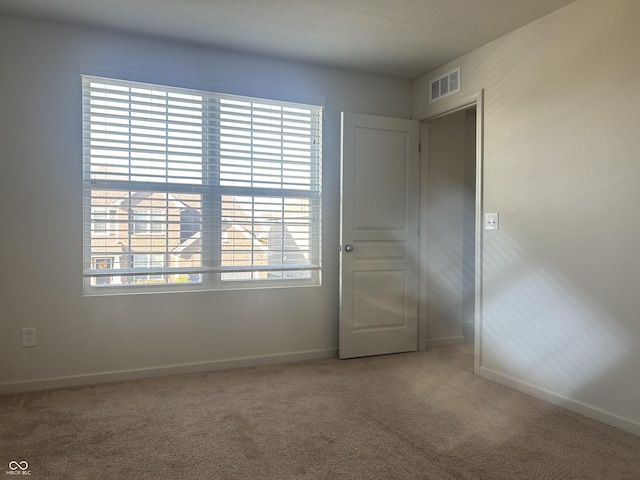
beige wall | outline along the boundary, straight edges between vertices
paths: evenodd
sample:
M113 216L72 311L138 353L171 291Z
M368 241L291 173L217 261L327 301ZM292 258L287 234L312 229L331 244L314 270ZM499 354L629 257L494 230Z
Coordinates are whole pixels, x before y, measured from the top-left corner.
M639 314L640 256L637 249L640 236L640 139L637 116L640 106L640 58L638 54L640 3L635 0L580 0L418 79L414 84L414 118L423 118L456 102L456 98L484 89L484 212L500 212L501 230L483 233L483 296L480 373L496 380L546 398L640 434L640 318ZM429 106L426 98L429 79L461 65L462 93Z
M0 392L21 389L120 378L332 355L337 348L338 312L339 115L342 110L406 118L411 114L411 84L407 81L274 61L115 33L0 17L0 87L3 93L0 109L0 199L4 210L0 240L0 264L3 272L0 293ZM324 161L323 286L307 288L90 297L82 296L81 66L126 73L142 81L173 78L184 87L233 89L239 93L271 91L291 97L323 96L326 103L323 138ZM37 327L37 348L21 348L21 327Z

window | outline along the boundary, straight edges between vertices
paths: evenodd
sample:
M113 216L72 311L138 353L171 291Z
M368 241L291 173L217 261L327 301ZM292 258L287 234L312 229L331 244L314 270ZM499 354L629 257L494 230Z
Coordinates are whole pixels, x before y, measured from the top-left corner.
M96 270L103 270L107 271L113 268L113 259L108 257L95 257L94 260L93 265ZM95 280L97 284L109 284L109 276L97 276Z
M131 257L131 267L134 269L149 271L156 271L163 268L165 264L164 255L158 254L133 254ZM164 276L160 274L147 274L143 275L133 275L134 283L138 283L150 281L160 281L161 284L164 280Z
M133 209L132 214L132 225L134 234L157 232L162 233L164 226L164 215L162 210L155 210Z
M93 235L113 235L113 221L116 214L116 210L103 207L92 207L92 222L91 229Z
M320 283L321 259L321 107L139 83L83 75L83 117L84 239L85 291L89 294L137 290L242 288L281 285L316 285Z

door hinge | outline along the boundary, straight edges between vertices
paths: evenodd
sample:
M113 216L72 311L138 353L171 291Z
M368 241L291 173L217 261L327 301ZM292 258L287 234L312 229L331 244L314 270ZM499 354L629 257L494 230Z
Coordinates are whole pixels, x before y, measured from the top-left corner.
M419 141L418 146L418 152L421 153L421 144Z

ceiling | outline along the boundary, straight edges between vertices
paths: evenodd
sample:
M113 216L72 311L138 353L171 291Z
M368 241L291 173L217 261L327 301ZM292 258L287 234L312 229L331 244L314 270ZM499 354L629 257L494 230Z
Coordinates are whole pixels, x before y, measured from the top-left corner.
M0 12L106 27L152 35L230 50L301 62L409 79L413 79L433 69L570 3L575 0L0 0Z

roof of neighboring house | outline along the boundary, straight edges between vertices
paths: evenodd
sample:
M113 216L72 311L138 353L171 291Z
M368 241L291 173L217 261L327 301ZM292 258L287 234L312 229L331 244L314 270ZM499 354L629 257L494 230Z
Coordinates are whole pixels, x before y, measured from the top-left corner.
M152 196L156 192L126 192L124 196L113 202L112 205L117 206L125 210L129 208L138 206L142 202ZM177 208L194 208L194 206L189 204L187 200L177 199L173 194L168 194L169 201Z

